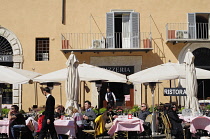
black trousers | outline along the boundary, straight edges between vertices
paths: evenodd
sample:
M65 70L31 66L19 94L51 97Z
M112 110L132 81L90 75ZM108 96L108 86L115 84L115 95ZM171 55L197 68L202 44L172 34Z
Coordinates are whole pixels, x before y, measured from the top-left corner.
M114 107L114 101L110 101L108 103L107 101L107 106L110 105L108 106Z
M44 137L45 137L48 130L49 130L50 134L52 139L58 139L56 131L54 125L54 121L51 120L49 125L48 123L47 125L47 119L44 119L42 123L42 128L39 134L39 139L44 139Z

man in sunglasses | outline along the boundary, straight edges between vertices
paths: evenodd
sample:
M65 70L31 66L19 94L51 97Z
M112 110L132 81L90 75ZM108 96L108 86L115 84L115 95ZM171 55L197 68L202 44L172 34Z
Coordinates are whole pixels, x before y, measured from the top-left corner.
M146 118L150 113L148 110L147 104L146 103L142 103L141 105L141 109L139 113L139 119L143 120L144 122L146 119Z

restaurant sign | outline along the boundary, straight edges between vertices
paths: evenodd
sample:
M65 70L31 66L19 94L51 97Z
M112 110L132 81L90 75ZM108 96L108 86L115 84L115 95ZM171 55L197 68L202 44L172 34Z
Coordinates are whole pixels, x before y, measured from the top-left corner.
M0 55L0 62L13 62L13 56L11 55Z
M164 96L187 96L186 93L186 88L164 88Z
M99 66L99 67L109 70L123 74L130 74L134 73L134 66Z

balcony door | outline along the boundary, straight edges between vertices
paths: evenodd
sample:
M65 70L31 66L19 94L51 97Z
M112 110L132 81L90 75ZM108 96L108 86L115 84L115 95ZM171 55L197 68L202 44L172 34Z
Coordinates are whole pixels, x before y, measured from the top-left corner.
M125 48L123 49L130 48L139 48L139 35L139 13L133 12L109 12L111 13L107 13L106 20L106 43L108 48Z
M122 14L122 48L130 48L130 39L131 41L130 34L130 14Z
M210 39L210 13L188 13L188 27L189 35L189 39Z

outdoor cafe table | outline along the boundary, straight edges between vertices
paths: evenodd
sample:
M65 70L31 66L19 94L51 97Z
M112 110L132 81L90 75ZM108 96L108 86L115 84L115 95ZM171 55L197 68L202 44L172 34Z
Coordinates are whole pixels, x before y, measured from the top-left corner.
M112 136L113 136L114 133L120 131L136 131L143 132L144 130L143 125L143 121L136 117L132 117L132 119L128 119L128 116L118 116L118 118L116 118L113 122L113 124L111 128L109 129L108 134Z
M210 132L210 117L204 116L200 116L195 118L191 121L190 130L191 133L196 133L196 129L202 129L207 131Z
M207 130L209 133L210 131L210 117L204 116L192 117L194 116L185 116L179 115L179 118L184 120L183 121L183 122L187 122L190 123L190 132L192 133L196 133L196 129L200 129Z
M9 130L9 121L7 120L0 120L0 133L2 134L3 133L8 134Z
M68 137L73 137L77 136L75 134L75 127L74 120L55 120L54 122L55 128L57 132L57 134L64 134L70 136ZM9 131L9 120L0 120L0 132L1 134L4 133L8 135Z
M62 120L58 119L60 120L55 120L54 122L55 128L57 132L57 134L63 134L68 135L68 136L73 138L76 137L75 129L75 125L74 120Z

